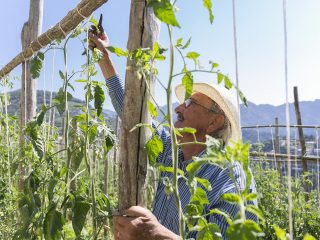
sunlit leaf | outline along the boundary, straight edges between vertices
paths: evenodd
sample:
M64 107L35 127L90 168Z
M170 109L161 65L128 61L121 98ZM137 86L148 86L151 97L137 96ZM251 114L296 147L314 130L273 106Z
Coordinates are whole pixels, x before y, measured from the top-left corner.
M122 56L126 57L128 56L128 52L121 49L121 48L113 46L108 46L107 48L110 52L114 53L118 56Z
M191 37L190 37L184 46L181 47L181 49L186 49L189 45L191 41Z
M152 118L156 118L158 115L157 110L153 103L152 103L149 99L147 103L149 112Z
M153 8L155 14L158 19L166 24L178 27L180 27L180 26L176 19L174 12L173 7L170 1L171 0L150 0L149 2L149 6Z
M206 192L202 188L198 187L196 188L196 192L191 196L190 201L192 203L197 203L201 205L208 204L209 204L209 203Z
M207 9L209 13L210 22L212 25L214 18L212 11L212 1L210 0L203 0L203 4L206 9Z
M156 162L156 159L158 156L163 150L163 144L159 136L155 135L146 143L145 148L147 152L150 165L154 166Z
M241 199L239 195L234 193L226 193L222 195L221 198L226 201L232 203L240 203Z
M286 236L286 232L282 229L275 225L273 225L273 229L275 230L276 235L279 240L288 240Z
M193 77L191 73L189 72L188 72L183 76L182 81L182 83L186 91L185 92L185 99L187 99L192 95L193 87Z

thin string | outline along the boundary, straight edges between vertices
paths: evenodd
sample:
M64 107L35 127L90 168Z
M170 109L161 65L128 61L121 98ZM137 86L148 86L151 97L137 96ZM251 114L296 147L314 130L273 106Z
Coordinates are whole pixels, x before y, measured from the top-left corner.
M284 53L285 81L286 103L286 129L287 135L286 139L287 145L287 168L288 174L287 172L288 196L288 211L289 229L289 233L290 235L288 239L293 240L293 231L292 210L292 197L291 176L291 171L290 150L290 120L289 109L288 78L288 63L287 42L287 27L286 4L286 0L283 0L283 15L284 37Z
M274 169L276 169L276 153L274 139L273 131L271 125L270 127L271 137L273 149L274 155Z
M10 79L8 78L4 85L4 97L5 105L6 123L6 140L8 148L7 149L7 157L8 175L8 183L9 187L8 189L8 193L11 194L11 173L10 168L11 170L10 152L10 146L9 129L9 125L8 120L9 122L8 116L8 112L7 108L8 104L7 99L7 91L6 86L8 82L6 82ZM11 207L11 203L10 201L10 205Z
M49 120L49 127L51 133L51 129L53 132L54 119L53 121L54 117L54 110L53 112L51 106L52 108L53 91L54 74L55 70L55 61L56 47L53 47L53 58L52 63L53 61L52 65L51 86L50 96L50 100L49 107L50 105Z
M77 13L84 19L88 18L82 14L79 10L80 9L76 8Z
M59 22L59 27L61 30L65 38L67 36L66 32L62 29L61 24L61 22Z
M233 7L233 27L234 45L235 61L235 65L236 83L237 88L239 91L239 82L238 65L238 57L237 40L237 36L236 19L236 11L235 0L232 1ZM237 92L237 104L238 108L239 122L241 122L240 104L239 95L238 91Z
M320 178L319 174L320 176L319 161L319 134L318 127L316 127L316 145L317 151L316 149L317 161L317 192L319 205L320 207Z

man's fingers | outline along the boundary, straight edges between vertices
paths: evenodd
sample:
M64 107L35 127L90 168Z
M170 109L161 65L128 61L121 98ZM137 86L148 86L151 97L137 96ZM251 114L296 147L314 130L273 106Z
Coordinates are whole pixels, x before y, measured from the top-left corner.
M145 208L138 206L134 206L130 207L130 208L126 210L126 214L129 216L138 217L153 217L153 215L150 211Z

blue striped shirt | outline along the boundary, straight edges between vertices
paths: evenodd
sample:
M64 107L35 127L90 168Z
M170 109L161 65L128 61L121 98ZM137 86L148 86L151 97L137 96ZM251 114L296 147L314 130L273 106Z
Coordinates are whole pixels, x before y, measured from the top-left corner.
M196 177L207 179L211 183L212 189L211 191L207 191L207 196L210 204L205 205L204 214L208 213L212 209L219 209L229 214L229 216L234 217L239 210L236 204L231 204L221 199L221 195L225 193L236 193L236 186L230 177L231 171L238 186L238 188L243 189L245 185L245 176L241 166L238 162L229 167L230 168L223 169L214 165L206 164L202 165L196 175ZM165 192L165 185L160 181L159 181L154 202L153 213L161 224L175 233L179 236L179 222L177 206L176 205L173 194L167 196ZM119 76L115 75L106 81L114 108L120 117L122 113L124 95L124 88ZM161 137L163 144L163 151L158 155L157 162L165 166L172 167L172 154L170 133L163 129L156 129L156 133ZM183 178L179 178L178 185L183 212L190 200L190 191ZM228 227L228 223L223 216L215 214L207 215L207 221L209 222L216 223L220 228L223 239L226 239L225 234ZM186 168L189 163L193 161L192 159L188 160L184 160L182 152L179 149L178 158L178 166L182 171L186 172ZM160 178L167 177L172 180L172 173L162 172ZM247 212L247 218L257 221L256 216ZM256 192L255 183L253 179L250 189L251 192ZM198 232L189 232L188 238L195 238L197 233ZM200 156L204 154L204 150L197 155Z

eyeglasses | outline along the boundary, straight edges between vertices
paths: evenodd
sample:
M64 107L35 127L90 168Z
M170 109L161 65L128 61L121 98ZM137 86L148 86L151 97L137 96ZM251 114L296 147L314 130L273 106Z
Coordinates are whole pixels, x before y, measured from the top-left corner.
M189 98L184 101L185 107L186 108L187 108L192 104L198 105L199 106L205 109L210 112L214 113L215 114L224 114L224 113L215 102L214 105L212 108L212 109L206 107L193 100L192 98Z

